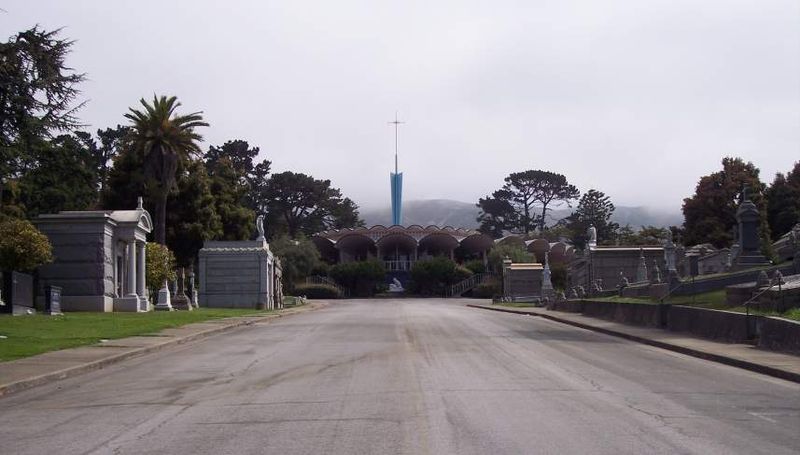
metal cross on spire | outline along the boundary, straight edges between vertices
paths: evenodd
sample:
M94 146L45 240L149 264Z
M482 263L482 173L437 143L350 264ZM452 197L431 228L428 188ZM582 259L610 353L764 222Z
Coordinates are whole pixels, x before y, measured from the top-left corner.
M395 173L398 173L398 125L406 123L403 121L399 121L398 118L397 111L396 111L394 120L387 123L394 126L395 132Z

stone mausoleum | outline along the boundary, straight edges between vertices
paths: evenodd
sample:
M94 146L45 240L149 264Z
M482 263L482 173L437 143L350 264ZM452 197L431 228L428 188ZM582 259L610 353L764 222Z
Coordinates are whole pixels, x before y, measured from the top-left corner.
M263 217L259 216L257 223L259 238L253 241L206 241L199 253L199 303L201 307L226 308L266 309L282 308L281 273L280 261L273 255L264 236Z
M146 236L151 232L153 225L150 215L142 206L140 197L138 207L133 210L93 211L63 211L56 214L41 214L34 222L38 229L48 237L53 247L54 261L39 268L38 298L43 299L45 286L52 285L62 287L61 307L62 311L94 311L101 312L120 311L137 312L150 310L145 279L146 274L145 255Z

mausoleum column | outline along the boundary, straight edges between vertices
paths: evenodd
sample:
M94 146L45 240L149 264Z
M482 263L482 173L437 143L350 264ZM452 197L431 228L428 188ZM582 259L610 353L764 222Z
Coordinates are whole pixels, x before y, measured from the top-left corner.
M136 257L136 246L135 241L130 241L127 246L128 262L128 297L138 297L136 293L136 285L137 283L136 278L137 274L136 273L137 264Z
M145 281L146 275L146 257L145 242L135 242L137 253L137 265L136 276L137 280L136 293L140 296L146 296L146 291Z

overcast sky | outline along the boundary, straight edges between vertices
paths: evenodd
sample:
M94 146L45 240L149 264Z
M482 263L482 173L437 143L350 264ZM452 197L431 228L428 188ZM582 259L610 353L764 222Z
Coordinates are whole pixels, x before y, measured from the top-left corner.
M77 41L67 63L90 78L80 87L88 103L79 116L94 129L124 124L123 114L141 98L158 94L177 95L187 111L202 110L211 127L202 131L207 145L239 138L258 146L276 171L291 170L329 179L362 207L389 205L389 172L393 166L394 132L388 124L396 110L407 123L400 128L400 167L404 173L405 199L447 198L471 202L501 186L506 174L530 168L561 172L583 192L593 187L609 194L617 205L640 205L677 210L683 198L691 195L699 177L719 169L722 156L735 155L756 163L767 183L800 159L800 1L795 0L461 1L283 1L279 2L187 1L23 1L2 1L0 19L2 39L38 23L46 29L64 27L63 36Z

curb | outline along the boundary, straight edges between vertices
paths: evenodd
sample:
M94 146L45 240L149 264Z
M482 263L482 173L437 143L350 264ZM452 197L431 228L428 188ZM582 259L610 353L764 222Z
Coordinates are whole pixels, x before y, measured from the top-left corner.
M6 384L0 384L0 398L38 386L77 376L93 371L133 358L159 351L163 349L191 342L264 321L269 321L297 314L324 308L326 304L311 304L298 308L292 308L284 313L271 314L263 316L254 316L200 332L185 336L171 339L159 344L139 348L120 354L111 356L95 361L59 370L30 378L20 380ZM202 321L205 322L224 321L224 319Z
M622 338L660 348L699 358L716 362L793 382L800 383L800 374L735 358L655 340L613 330L564 319L551 315L518 311L508 308L495 308L467 303L468 307L514 314L534 316L577 327Z

